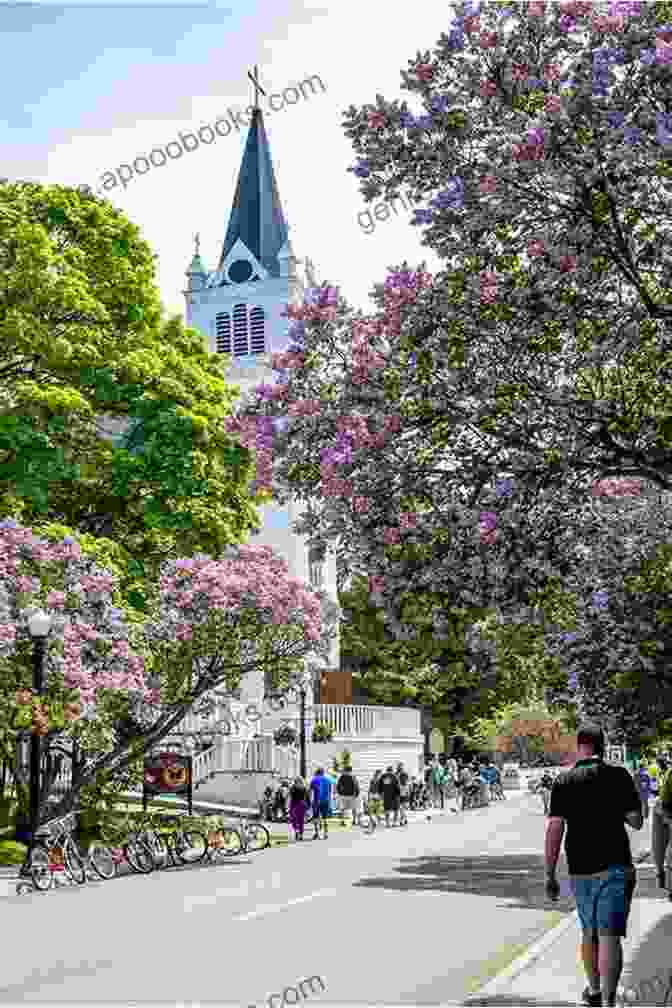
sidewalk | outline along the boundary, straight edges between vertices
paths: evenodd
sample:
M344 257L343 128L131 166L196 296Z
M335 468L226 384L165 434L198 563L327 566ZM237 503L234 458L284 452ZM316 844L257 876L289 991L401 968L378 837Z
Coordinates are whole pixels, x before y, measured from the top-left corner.
M492 981L462 1004L472 1006L564 1006L580 1004L581 994L586 982L579 956L579 932L576 915L573 911L558 925ZM637 884L628 926L628 935L623 943L624 967L620 983L626 994L621 998L620 1004L647 1005L672 1003L653 994L645 981L668 976L672 971L672 903L657 887L655 870L651 861L649 849L650 826L646 826L640 833L630 832L633 858L637 864Z

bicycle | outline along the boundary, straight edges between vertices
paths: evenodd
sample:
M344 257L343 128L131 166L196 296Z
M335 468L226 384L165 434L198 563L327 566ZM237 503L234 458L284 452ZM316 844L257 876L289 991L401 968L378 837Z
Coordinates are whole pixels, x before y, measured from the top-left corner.
M243 817L240 827L237 831L241 837L242 849L244 853L263 850L271 847L271 838L269 830L260 822L253 822Z
M44 824L36 830L31 848L19 874L21 878L30 878L35 889L42 891L48 890L54 885L56 874L64 872L73 884L83 884L86 880L86 869L84 860L74 840L72 833L76 820L76 813L73 812ZM20 881L16 889L17 893L25 893L25 882Z
M210 862L215 862L221 857L226 858L239 855L243 851L244 843L243 837L238 829L228 826L211 830L207 837L207 844L206 859Z
M160 869L166 867L169 861L175 866L198 863L204 858L208 848L208 842L206 836L198 830L185 830L181 824L179 818L172 818L160 826L144 831L143 836L150 848L156 867ZM171 833L169 824L177 825L175 831Z
M142 831L131 831L121 849L124 857L133 871L137 873L146 874L150 873L155 869L156 865L152 850L150 846L144 837Z

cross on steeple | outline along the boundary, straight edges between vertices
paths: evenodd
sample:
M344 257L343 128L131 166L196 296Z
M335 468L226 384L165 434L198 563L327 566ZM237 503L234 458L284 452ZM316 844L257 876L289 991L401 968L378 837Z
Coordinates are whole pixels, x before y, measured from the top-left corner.
M265 96L267 95L259 83L259 70L258 66L254 66L254 75L248 70L248 78L252 81L254 88L254 103L253 107L255 111L259 109L258 97L259 93Z

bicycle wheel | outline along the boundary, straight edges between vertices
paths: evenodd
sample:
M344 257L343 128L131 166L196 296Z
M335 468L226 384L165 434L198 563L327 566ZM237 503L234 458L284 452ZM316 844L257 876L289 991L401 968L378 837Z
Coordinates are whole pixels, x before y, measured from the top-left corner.
M133 871L140 873L147 874L153 871L156 866L151 848L148 845L145 841L139 838L135 838L123 846L124 855L129 865Z
M218 845L209 848L209 855L211 859L215 859L219 857L228 857L235 856L241 853L244 845L241 835L236 829L230 828L224 828L218 831L219 836Z
M54 874L50 867L50 859L49 850L46 844L40 843L36 843L31 852L28 870L32 879L35 888L41 891L45 891L50 889L54 883Z
M173 849L178 859L184 864L192 864L200 862L204 857L208 848L207 837L200 832L191 830L184 832L179 832L173 836Z
M170 856L168 846L163 836L157 832L149 830L146 834L146 842L150 849L154 862L156 868L161 869L167 866Z
M72 838L68 838L63 845L63 855L65 870L72 881L80 885L86 883L86 868L84 859L76 844Z
M114 877L117 871L116 864L110 849L104 845L99 843L92 843L89 848L88 856L90 865L94 873L103 880L108 880Z
M270 847L271 843L270 833L263 824L252 823L247 825L245 832L246 850L257 851Z

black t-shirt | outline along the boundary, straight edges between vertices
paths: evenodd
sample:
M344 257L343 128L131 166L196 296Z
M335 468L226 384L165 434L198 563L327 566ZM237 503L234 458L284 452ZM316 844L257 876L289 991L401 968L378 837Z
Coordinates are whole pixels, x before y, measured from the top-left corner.
M379 792L385 799L394 799L400 796L400 788L398 780L394 773L384 773L379 780Z
M359 786L357 781L352 773L344 772L339 778L337 784L337 792L339 796L346 797L359 797Z
M552 788L549 812L550 817L562 817L566 822L565 851L570 875L586 875L601 872L612 866L632 866L632 860L629 839L625 828L624 817L626 813L641 810L641 803L632 778L626 768L605 764L600 758L578 761L573 768L559 775Z

